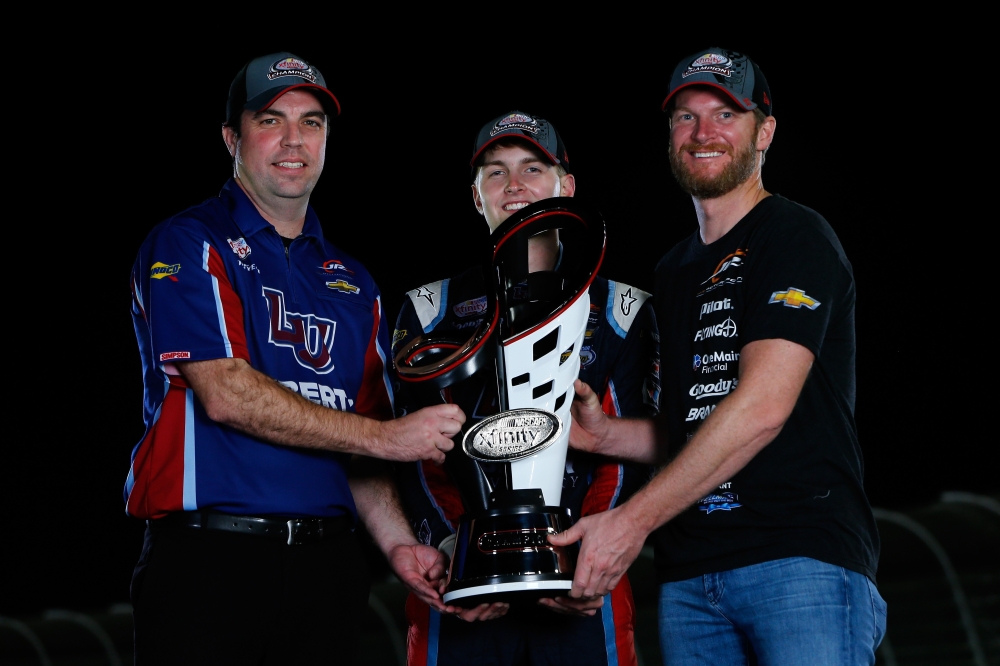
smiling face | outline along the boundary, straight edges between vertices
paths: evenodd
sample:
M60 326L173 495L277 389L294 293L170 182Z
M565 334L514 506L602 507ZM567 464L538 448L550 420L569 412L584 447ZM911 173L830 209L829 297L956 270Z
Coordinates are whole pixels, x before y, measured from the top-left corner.
M537 151L529 148L530 144L519 142L511 145L498 145L486 151L472 187L474 202L477 209L485 218L492 232L504 221L518 210L541 199L561 196L572 197L575 192L575 180L572 174L566 174L564 170L552 164Z
M708 87L692 87L678 93L671 116L669 157L672 171L682 189L698 199L716 198L728 193L755 176L759 177L760 153L769 146L773 135L774 119L769 117L759 122L754 112L742 110L723 93Z
M268 108L260 112L243 111L239 135L232 127L224 128L224 139L234 159L235 174L240 183L254 201L280 205L282 199L308 199L323 169L327 134L327 117L321 104L311 93L296 89L285 93Z

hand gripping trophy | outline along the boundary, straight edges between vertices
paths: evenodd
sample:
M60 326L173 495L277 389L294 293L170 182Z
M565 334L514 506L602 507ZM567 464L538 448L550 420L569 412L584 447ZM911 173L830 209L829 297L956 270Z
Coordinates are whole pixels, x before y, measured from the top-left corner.
M571 421L570 412L590 304L588 290L604 258L605 228L601 217L571 198L539 200L505 221L491 235L492 256L486 261L487 315L471 337L450 333L419 336L400 349L395 358L400 380L430 390L442 390L483 371L495 370L500 411L460 433L461 444L447 454L446 467L461 492L465 508L457 534L444 602L469 607L485 602L526 600L562 594L571 588L578 546L556 547L548 543L547 536L568 529L574 521L569 509L559 507ZM561 251L555 270L528 272L528 240L534 235L558 230Z

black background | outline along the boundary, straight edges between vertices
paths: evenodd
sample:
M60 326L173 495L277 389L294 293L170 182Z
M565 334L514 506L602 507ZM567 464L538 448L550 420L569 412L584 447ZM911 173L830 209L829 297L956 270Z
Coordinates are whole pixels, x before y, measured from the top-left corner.
M627 31L611 24L579 33L520 29L509 23L493 24L486 33L391 33L342 24L311 37L250 38L236 30L198 36L98 38L81 42L70 60L51 63L60 85L40 96L18 89L12 102L45 121L22 135L18 157L55 176L9 183L8 195L30 201L8 242L33 259L32 281L8 281L15 329L31 342L8 349L18 369L9 421L4 540L10 560L3 572L0 612L24 615L50 606L89 608L127 599L130 574L141 547L142 523L124 516L122 492L132 448L141 436L141 370L130 317L129 274L136 250L150 228L165 217L216 193L229 174L229 159L219 134L230 80L248 58L287 49L319 66L345 110L333 124L325 171L312 199L329 239L366 264L380 285L387 313L394 318L406 289L455 274L486 241L486 225L471 206L469 159L475 133L489 119L516 108L553 120L567 144L580 195L599 206L607 220L610 244L602 275L651 289L654 263L675 243L695 230L691 200L675 186L665 159L666 133L660 107L674 63L717 40L670 37L658 23L634 17ZM973 234L987 225L986 205L970 204L989 177L964 154L964 132L940 133L955 115L945 92L932 89L929 62L944 62L945 47L931 40L891 43L856 33L778 43L748 30L720 44L749 53L768 75L778 129L762 175L766 188L815 209L832 223L853 263L858 289L858 428L866 459L866 487L873 505L903 509L932 501L945 489L995 493L1000 487L985 456L990 435L982 433L990 351L988 283L975 273L993 251ZM976 135L973 121L956 123Z

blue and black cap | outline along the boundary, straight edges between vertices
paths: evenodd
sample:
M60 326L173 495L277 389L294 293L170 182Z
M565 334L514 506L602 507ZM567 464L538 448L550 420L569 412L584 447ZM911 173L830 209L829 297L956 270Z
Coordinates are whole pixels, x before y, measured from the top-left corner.
M523 139L537 147L552 164L561 166L569 173L569 162L566 149L560 136L552 124L545 119L515 110L490 121L483 126L477 136L470 165L475 169L485 150L492 144L502 139L511 137Z
M662 110L667 111L671 100L680 90L692 86L710 86L722 91L742 108L749 111L758 108L767 116L772 115L772 99L770 89L764 76L759 67L749 57L738 52L712 47L683 59L674 70L670 83L670 91L663 103Z
M314 93L330 117L340 115L340 103L326 86L326 82L319 70L304 60L288 52L279 52L251 59L239 72L230 86L225 125L235 124L244 109L256 112L266 109L282 95L292 89L302 88Z

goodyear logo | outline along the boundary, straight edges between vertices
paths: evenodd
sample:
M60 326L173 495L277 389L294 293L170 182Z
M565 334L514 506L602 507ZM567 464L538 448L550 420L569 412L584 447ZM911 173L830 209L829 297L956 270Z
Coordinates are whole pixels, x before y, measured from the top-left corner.
M768 304L781 303L787 307L799 309L803 306L811 310L815 310L821 303L809 296L802 290L792 287L785 291L777 291L772 294L769 300Z
M150 278L155 279L161 279L168 276L173 281L177 281L177 277L173 277L181 270L181 264L176 264L168 265L161 262L155 262L151 267Z
M324 284L330 289L348 293L358 294L361 290L356 286L349 283L344 280L337 280L335 281L328 281Z

